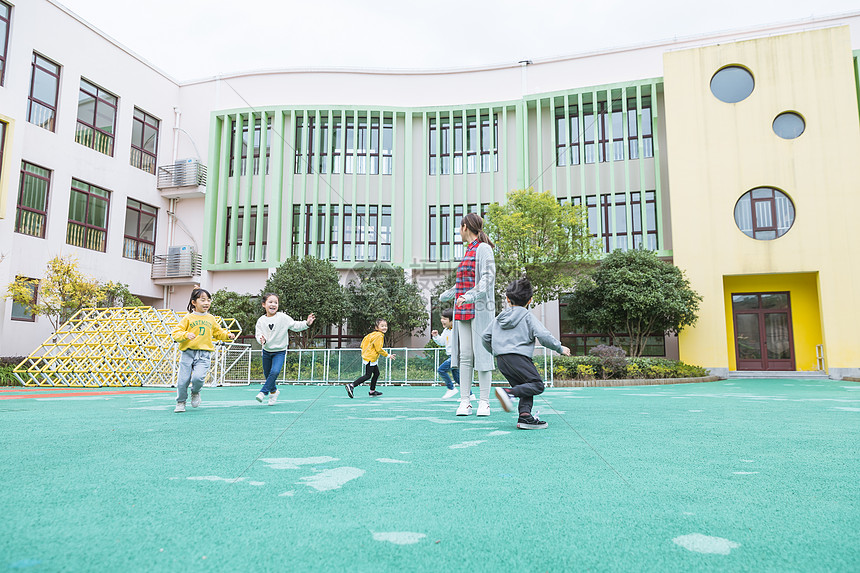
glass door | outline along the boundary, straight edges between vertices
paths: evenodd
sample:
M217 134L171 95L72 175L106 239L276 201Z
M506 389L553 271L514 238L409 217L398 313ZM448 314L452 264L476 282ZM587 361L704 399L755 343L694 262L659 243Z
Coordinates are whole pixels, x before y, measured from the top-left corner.
M789 371L795 370L795 363L789 293L785 292L774 292L770 293L744 293L732 294L736 357L738 370Z

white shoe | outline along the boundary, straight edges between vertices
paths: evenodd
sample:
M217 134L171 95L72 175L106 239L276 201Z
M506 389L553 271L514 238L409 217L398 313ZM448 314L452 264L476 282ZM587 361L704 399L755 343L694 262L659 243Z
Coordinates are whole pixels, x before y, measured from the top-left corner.
M508 412L512 412L514 409L510 394L504 388L500 387L495 387L495 393L497 398L501 404L504 411Z
M480 400L478 406L477 412L477 416L481 416L485 417L490 415L490 410L489 401Z
M460 393L457 389L449 389L451 390L447 390L445 394L443 395L442 400L448 400L454 397Z
M274 392L270 393L268 400L268 405L271 406L275 405L280 392L281 391L277 390Z
M199 407L201 403L201 397L199 392L197 393L192 393L191 396L191 405L194 409L195 408Z
M458 408L456 412L456 416L468 416L472 414L472 406L470 402L466 400L461 400Z
M255 397L258 402L262 403L263 401L266 397L262 392L259 392Z
M186 411L185 404L185 402L178 402L174 410L175 413L181 413Z

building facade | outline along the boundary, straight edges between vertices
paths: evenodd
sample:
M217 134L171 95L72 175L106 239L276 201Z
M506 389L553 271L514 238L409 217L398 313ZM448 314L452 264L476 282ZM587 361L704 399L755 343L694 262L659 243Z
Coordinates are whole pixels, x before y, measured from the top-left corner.
M860 365L848 328L860 315L849 303L858 254L846 236L858 189L847 160L858 148L857 47L860 43L860 13L817 21L564 58L483 68L424 71L332 70L257 71L184 82L175 81L51 0L16 4L2 2L7 21L0 111L4 131L0 180L0 282L42 277L47 260L58 254L74 254L84 271L102 280L119 280L150 305L183 309L193 284L256 294L272 270L291 255L329 259L347 281L364 264L389 263L403 267L426 292L455 267L463 248L456 231L464 212L483 213L512 189L535 188L587 209L591 231L605 251L646 247L681 267L704 298L699 323L676 338L653 337L650 354L678 357L723 373L737 369L827 370L836 377L853 373ZM24 355L52 333L45 319L28 317L8 299L0 308L0 355ZM536 310L551 329L581 353L600 341L599 333L581 333L567 320L564 298ZM722 69L721 77L747 71L754 84L744 100L721 102L710 89ZM770 127L793 121L783 113L798 115L807 128L797 137L785 140ZM58 34L34 33L47 24ZM773 225L761 217L773 212Z

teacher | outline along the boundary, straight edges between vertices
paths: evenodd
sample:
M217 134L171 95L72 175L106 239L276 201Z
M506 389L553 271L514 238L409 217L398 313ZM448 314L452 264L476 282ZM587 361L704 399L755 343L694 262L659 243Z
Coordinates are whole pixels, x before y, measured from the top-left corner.
M475 213L469 213L463 217L459 232L466 250L456 272L456 285L440 295L440 302L455 299L451 361L459 365L460 377L460 402L456 416L468 416L473 412L470 399L473 371L477 371L480 390L477 416L490 416L489 400L494 362L492 354L483 347L480 337L495 317L495 274L494 245L483 230L483 219Z

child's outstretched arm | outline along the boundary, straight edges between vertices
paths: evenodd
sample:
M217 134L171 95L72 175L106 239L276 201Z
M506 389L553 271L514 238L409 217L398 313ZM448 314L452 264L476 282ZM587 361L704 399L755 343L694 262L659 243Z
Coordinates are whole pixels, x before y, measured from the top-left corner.
M188 325L189 323L188 318L188 314L182 318L172 332L171 337L176 341L191 340L196 336L192 333L187 331Z
M564 354L563 349L567 348L562 346L561 342L554 337L530 312L526 317L532 330L534 336L544 347L549 348L559 353ZM569 348L566 355L569 355Z
M235 334L229 331L222 328L218 322L220 319L217 317L213 317L212 325L213 337L218 340L223 341L233 340L235 338Z

